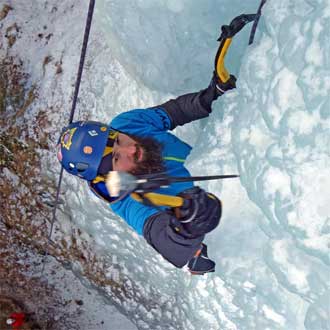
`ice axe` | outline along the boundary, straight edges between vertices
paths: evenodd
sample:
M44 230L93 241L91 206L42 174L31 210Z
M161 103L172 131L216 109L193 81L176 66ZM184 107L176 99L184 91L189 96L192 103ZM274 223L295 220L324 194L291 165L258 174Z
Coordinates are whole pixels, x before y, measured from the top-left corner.
M184 199L178 196L173 196L155 193L152 191L169 186L172 184L185 182L200 181L225 179L236 178L240 176L235 174L227 175L180 177L169 176L165 174L151 174L135 176L126 172L110 171L106 178L106 186L111 197L118 197L122 199L130 194L136 200L143 202L146 200L153 205L160 206L179 207L183 205Z

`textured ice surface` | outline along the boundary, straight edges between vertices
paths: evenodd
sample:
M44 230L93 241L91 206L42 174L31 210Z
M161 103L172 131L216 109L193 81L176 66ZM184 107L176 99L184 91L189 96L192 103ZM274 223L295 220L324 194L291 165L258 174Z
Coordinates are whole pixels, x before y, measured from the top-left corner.
M131 301L119 302L141 329L299 329L318 330L329 329L329 307L330 157L330 60L330 1L277 0L268 2L253 46L247 47L248 28L234 42L226 64L238 77L238 89L225 96L216 104L212 116L198 123L177 130L177 134L195 146L187 164L193 174L240 173L241 181L212 182L202 185L222 197L224 204L223 224L207 238L210 254L217 262L217 273L203 277L191 277L188 273L176 269L163 260L139 237L127 228L126 224L89 195L86 189L77 184L76 190L81 192L71 204L76 210L74 218L90 233L95 235L105 254L115 254L119 263L134 283ZM132 107L153 105L173 95L200 89L207 85L211 74L213 57L216 50L219 24L228 23L236 14L253 12L257 7L258 1L210 1L195 3L188 1L112 1L100 0L97 4L96 21L105 31L104 37L112 58L101 54L98 59L99 69L90 83L97 105L97 117L104 120ZM147 302L142 306L135 302L141 295Z
M247 47L248 27L235 39L228 55L227 65L238 78L237 89L219 100L209 118L177 130L177 134L195 146L187 164L193 174L240 173L240 180L206 183L202 186L222 197L224 204L222 225L207 237L210 255L217 263L216 273L203 277L191 277L187 272L175 269L160 257L120 219L114 216L107 207L91 195L86 187L74 178L65 177L65 193L68 210L75 222L96 238L100 250L120 270L119 274L109 267L109 277L117 276L124 279L131 298L123 300L109 289L102 293L123 309L140 329L194 329L198 330L235 329L288 329L329 330L329 303L330 175L330 4L329 0L268 0L254 45ZM115 115L130 108L155 105L173 96L205 87L211 77L213 58L216 51L219 26L228 23L236 14L255 12L259 1L243 1L133 0L98 0L96 9L93 35L89 50L89 61L82 88L79 116L108 121Z

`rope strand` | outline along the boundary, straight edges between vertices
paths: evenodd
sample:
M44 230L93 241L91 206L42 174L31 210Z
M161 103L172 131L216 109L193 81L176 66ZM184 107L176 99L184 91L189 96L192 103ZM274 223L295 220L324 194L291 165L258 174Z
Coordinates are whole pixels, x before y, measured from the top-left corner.
M78 96L80 85L83 69L87 47L89 36L92 20L95 3L95 0L90 0L89 6L84 35L83 43L82 47L80 60L77 77L75 87L74 95L69 120L69 124L71 124L73 120L75 110L78 97Z
M90 0L86 22L84 36L79 65L77 76L72 104L69 120L69 124L72 123L75 111L78 98L79 91L82 75L84 65L87 49L88 42L92 21L95 4L95 0ZM43 264L41 272L41 276L44 272L45 266L45 260L49 253L49 245L51 241L51 237L53 232L54 226L56 219L56 213L59 201L60 190L63 176L63 166L61 169L57 186L56 197L55 202L53 208L51 224L48 237L47 238L47 243L42 263Z

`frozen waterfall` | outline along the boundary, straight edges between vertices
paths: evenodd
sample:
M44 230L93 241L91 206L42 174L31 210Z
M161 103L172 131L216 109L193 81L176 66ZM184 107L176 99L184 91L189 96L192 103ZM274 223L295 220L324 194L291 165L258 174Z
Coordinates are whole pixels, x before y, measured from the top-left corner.
M131 298L124 301L109 289L103 295L127 314L139 329L166 330L216 330L285 329L330 330L329 253L330 231L330 58L330 0L267 0L253 46L247 46L251 26L246 27L234 40L227 58L227 66L238 78L237 89L223 96L215 105L209 118L177 129L176 133L195 147L187 165L193 175L239 173L242 180L206 183L201 185L221 197L224 204L224 212L221 225L207 237L210 255L217 263L216 273L202 277L193 277L187 272L176 269L166 262L120 219L113 215L106 205L91 195L86 186L74 178L65 177L65 191L67 210L78 225L96 238L99 250L112 261L108 276L123 279ZM179 0L97 0L93 25L103 31L89 46L92 70L82 94L85 114L94 119L107 122L118 113L134 108L156 105L168 98L204 88L210 81L220 26L241 13L254 13L260 1L218 0L197 1Z

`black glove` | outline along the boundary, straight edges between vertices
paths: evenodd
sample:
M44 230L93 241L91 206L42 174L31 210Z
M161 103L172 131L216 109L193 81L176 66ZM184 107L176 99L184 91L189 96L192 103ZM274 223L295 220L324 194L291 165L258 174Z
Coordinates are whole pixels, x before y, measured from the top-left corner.
M220 221L221 215L221 203L219 199L215 196L211 194L206 192L202 189L198 187L190 188L179 195L185 199L184 205L176 209L175 212L177 218L185 230L194 237L206 234L216 228Z
M223 83L217 76L215 72L214 71L212 79L209 86L213 91L213 100L216 100L219 96L223 95L226 91L236 88L236 78L234 75L230 75L230 79L227 82Z
M236 82L237 78L233 75L230 74L230 77L228 81L224 83L218 78L216 84L217 89L221 92L219 93L224 93L229 90L236 88Z

